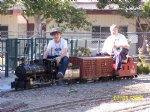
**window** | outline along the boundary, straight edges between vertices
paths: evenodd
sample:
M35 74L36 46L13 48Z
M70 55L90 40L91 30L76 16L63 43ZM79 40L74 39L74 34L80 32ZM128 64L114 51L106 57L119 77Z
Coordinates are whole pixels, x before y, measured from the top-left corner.
M104 33L109 33L110 32L110 28L108 27L101 27L101 32Z
M6 0L0 0L0 3L6 3Z
M67 1L75 2L78 0L69 0Z
M8 26L0 26L0 38L8 38Z
M106 26L92 26L92 38L100 38L104 39L110 35L110 27ZM126 26L119 26L119 32L123 34L126 34L127 30L128 32L128 27Z
M110 34L110 32L109 27L93 26L92 29L92 38L106 38L106 35Z
M127 26L119 26L119 32L124 35L127 36L128 28Z
M92 38L99 38L100 36L100 27L98 26L93 26L92 29Z

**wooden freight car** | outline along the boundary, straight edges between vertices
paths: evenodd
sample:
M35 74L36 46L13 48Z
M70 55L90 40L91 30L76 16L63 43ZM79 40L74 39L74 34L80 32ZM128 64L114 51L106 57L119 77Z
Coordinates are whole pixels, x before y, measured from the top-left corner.
M104 56L102 57L70 57L70 61L73 65L74 66L79 66L80 68L80 77L81 79L90 80L94 80L108 78L106 79L112 78L113 72L114 74L114 69L115 63L113 62L113 58L110 56ZM133 57L129 57L127 63L123 63L122 65L122 69L119 70L119 76L117 77L122 78L130 78L137 77L137 65L134 61L134 58Z

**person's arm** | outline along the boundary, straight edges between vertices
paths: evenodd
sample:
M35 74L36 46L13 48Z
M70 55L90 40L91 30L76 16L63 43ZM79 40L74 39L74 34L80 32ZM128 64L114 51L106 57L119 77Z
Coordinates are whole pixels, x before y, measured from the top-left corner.
M120 47L129 49L129 45L127 40L125 36L121 34L120 36L122 36L118 38L121 38L117 45L115 43L114 48L120 48Z
M61 56L59 57L64 58L62 57L67 56L68 51L68 47L67 42L65 39L64 43Z
M60 57L63 58L65 56L67 56L68 49L66 48L64 48L62 53Z
M123 45L122 48L126 48L129 49L129 46L125 45Z
M129 49L129 45L126 37L124 35L124 45L123 43L122 48L126 48Z
M108 37L104 42L101 52L106 52L106 51L108 44Z
M106 53L110 55L112 55L112 51L114 44L113 38L110 36L104 41L104 44L102 48L101 53Z
M47 59L49 51L49 49L46 49L46 51L44 53L43 59Z
M50 51L52 42L50 41L48 44L48 45L43 55L43 59L47 59L49 52Z
M120 48L120 47L129 49L129 45L114 45L114 48Z

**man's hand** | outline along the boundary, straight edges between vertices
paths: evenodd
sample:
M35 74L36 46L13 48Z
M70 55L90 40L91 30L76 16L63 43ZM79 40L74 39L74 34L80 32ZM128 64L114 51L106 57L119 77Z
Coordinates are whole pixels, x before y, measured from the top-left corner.
M114 48L119 48L121 46L114 45Z
M124 48L129 49L129 46L125 45L121 47Z
M129 49L129 46L125 45L119 45L121 46L114 45L114 48L120 48L120 47Z
M59 56L60 57L56 57L56 60L58 66L61 60L61 57Z

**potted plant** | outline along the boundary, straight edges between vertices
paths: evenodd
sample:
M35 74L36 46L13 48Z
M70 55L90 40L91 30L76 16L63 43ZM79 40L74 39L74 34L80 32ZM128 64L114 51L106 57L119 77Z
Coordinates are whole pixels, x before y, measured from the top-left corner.
M74 52L74 56L91 56L91 52L89 48L79 47L78 48L74 48L73 51Z

